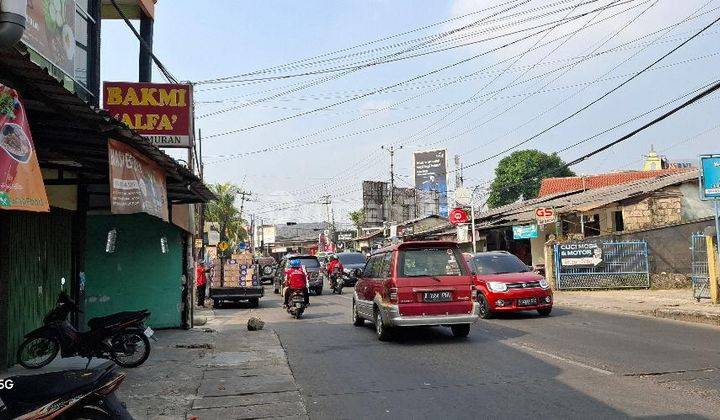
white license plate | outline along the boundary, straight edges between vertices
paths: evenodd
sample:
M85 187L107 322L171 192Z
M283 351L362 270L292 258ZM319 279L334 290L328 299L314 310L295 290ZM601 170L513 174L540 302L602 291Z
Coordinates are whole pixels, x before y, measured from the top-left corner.
M304 304L300 302L296 302L295 305L296 308L301 308L303 305Z
M149 338L153 336L154 335L154 331L149 327L147 327L144 331L144 335Z

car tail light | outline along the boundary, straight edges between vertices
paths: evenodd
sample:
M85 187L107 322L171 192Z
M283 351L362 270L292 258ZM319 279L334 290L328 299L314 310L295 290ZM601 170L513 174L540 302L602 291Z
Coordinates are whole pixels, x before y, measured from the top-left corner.
M473 284L471 288L471 294L472 300L476 300L477 298L477 289L475 285Z
M398 301L398 290L396 287L393 287L389 288L389 298L391 303L397 303Z

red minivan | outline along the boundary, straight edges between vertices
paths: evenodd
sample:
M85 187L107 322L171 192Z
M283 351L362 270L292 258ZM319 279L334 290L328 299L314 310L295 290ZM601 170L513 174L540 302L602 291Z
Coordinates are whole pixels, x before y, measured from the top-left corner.
M353 301L352 317L354 325L362 326L366 319L374 323L378 338L382 341L389 339L393 328L408 326L450 326L455 337L466 337L469 333L471 324L479 318L475 287L467 264L456 243L439 241L405 242L381 249L372 254L355 286Z

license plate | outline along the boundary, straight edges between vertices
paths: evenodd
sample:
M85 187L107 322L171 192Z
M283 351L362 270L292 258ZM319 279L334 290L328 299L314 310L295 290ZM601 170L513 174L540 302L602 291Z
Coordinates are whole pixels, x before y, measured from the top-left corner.
M144 331L144 335L149 338L153 336L154 335L154 331L149 327L147 327Z
M295 305L296 308L301 308L303 305L303 303L301 302L296 302Z
M522 299L518 299L517 304L519 306L532 306L537 305L537 298L520 298Z
M423 297L423 302L446 302L452 300L452 296L450 291L442 291L438 292L424 292Z

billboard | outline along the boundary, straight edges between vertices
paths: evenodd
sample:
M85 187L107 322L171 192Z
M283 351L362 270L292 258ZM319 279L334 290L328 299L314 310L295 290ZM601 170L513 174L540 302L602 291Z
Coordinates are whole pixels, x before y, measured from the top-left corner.
M110 183L111 213L116 214L130 214L143 212L168 221L169 217L165 173L153 162L125 143L110 139L108 140Z
M415 185L416 190L428 192L437 192L439 201L438 206L439 216L448 217L447 188L447 149L437 149L434 150L414 152L413 157L413 165Z
M74 57L76 45L75 40L75 19L76 11L75 0L28 0L27 5L27 18L26 29L23 35L22 41L55 66L59 68L69 76L74 77Z
M122 82L103 82L103 108L116 118L135 130L146 138L156 146L161 147L174 147L187 148L191 147L192 123L192 90L190 84L169 84Z
M49 205L43 180L24 108L16 91L0 84L0 210L17 210L39 212L49 212Z

